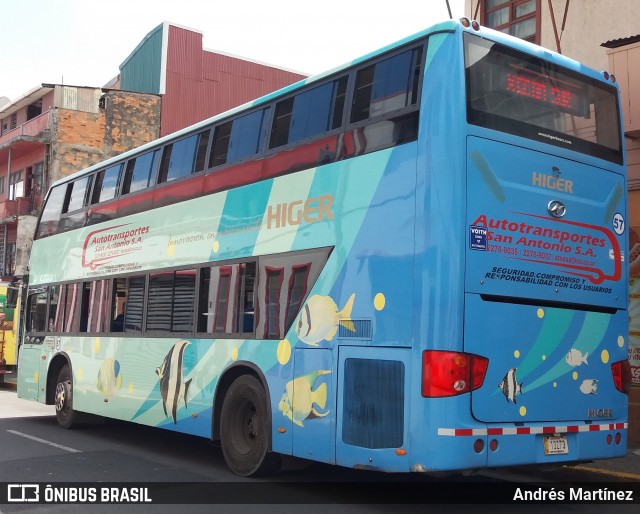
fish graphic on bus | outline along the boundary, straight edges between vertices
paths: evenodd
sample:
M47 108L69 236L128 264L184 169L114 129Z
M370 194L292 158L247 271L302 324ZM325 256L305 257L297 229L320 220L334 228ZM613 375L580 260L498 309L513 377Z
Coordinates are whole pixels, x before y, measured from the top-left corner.
M96 386L101 393L107 398L113 396L122 386L122 376L119 361L111 358L104 360L99 370L96 382Z
M331 411L320 412L313 406L316 405L321 409L325 409L327 398L327 383L322 383L314 391L313 386L319 376L331 373L331 370L317 370L289 381L286 385L285 389L279 404L279 408L285 417L289 418L298 426L303 427L303 421L307 419L326 416Z
M580 386L580 391L584 394L596 394L597 392L597 386L598 380L596 379L585 379L587 380L583 380L582 384Z
M177 424L177 411L180 400L184 401L185 408L187 408L187 399L188 391L191 380L184 381L184 355L186 347L191 344L189 341L181 340L172 347L165 357L162 365L155 370L160 380L160 388L163 401L163 407L166 417L170 413L174 423Z
M583 355L579 350L575 349L571 349L567 354L565 359L566 363L573 367L581 366L583 363L588 365L587 359L588 355L588 352Z
M518 383L517 380L517 368L511 368L506 374L501 382L498 386L502 391L507 401L516 404L516 394L522 394L522 382Z
M329 296L314 295L309 298L301 312L296 328L296 332L300 340L305 343L312 346L318 346L318 342L324 340L331 341L337 332L339 324L354 332L353 323L350 319L355 297L354 292L340 311L335 301Z

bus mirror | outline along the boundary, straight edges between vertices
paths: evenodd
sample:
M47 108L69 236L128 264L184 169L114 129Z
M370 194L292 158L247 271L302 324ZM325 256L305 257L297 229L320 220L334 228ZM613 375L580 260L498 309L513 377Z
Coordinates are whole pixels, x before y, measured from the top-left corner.
M6 298L6 302L5 307L11 309L15 309L17 305L18 295L18 291L19 291L17 287L9 286L7 289Z

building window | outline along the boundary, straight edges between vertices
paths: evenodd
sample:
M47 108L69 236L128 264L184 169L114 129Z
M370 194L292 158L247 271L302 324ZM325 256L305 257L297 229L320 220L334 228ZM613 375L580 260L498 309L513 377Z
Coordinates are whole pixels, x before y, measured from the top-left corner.
M21 170L16 172L9 175L9 192L8 199L11 200L24 196L24 177L23 170Z
M41 99L26 107L28 108L27 109L27 121L28 121L42 114L42 99Z
M540 8L540 0L485 0L483 3L482 16L482 24L486 26L528 41L539 44L540 38L539 22Z
M16 242L11 242L6 244L5 263L3 275L7 276L11 276L15 275L16 246Z
M32 170L31 189L37 194L42 194L42 186L44 163L40 162L35 164L34 165Z
M5 177L0 177L0 195L3 195L5 192Z

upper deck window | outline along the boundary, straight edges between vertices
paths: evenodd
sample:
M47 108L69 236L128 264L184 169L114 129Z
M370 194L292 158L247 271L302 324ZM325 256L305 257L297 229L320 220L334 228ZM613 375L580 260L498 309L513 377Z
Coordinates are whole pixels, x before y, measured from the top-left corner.
M87 176L76 180L69 184L69 200L65 210L65 212L71 212L84 207L88 188L89 190L91 176Z
M622 148L617 90L611 85L607 84L507 47L469 34L464 34L467 89L467 120L472 124L521 136L602 158L622 164Z
M160 150L148 152L128 161L123 181L121 193L122 195L135 192L147 188L152 180L158 163Z
M164 149L159 172L158 183L167 182L188 176L193 172L196 153L196 148L198 141L198 135L192 136L175 142L175 143L167 145Z
M269 107L240 117L217 126L215 129L213 142L209 160L209 168L242 160L253 156L262 151L266 134L266 128L265 124L268 119Z
M99 171L97 174L92 196L91 204L102 202L112 199L116 196L117 190L119 183L122 164L116 164L104 170Z
M58 226L66 196L67 188L67 184L65 183L52 188L46 200L38 226L36 238L46 237L57 232Z
M388 58L359 70L357 75L350 122L354 123L380 116L416 104L418 97L418 86L420 73L422 46Z
M282 101L276 104L275 115L270 144L270 148L274 148L299 141L339 128L342 123L347 83L347 76L319 86Z

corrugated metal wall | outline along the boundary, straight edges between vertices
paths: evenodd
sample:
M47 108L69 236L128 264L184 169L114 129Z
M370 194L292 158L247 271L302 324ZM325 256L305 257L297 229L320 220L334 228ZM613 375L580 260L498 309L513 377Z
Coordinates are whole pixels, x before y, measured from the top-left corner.
M304 78L303 75L256 63L203 50L201 33L174 26L169 26L169 38L167 56L166 81L166 93L163 98L161 135L165 135L290 84Z
M120 89L124 90L141 92L159 94L161 90L161 72L162 58L163 24L151 31L132 53L120 66Z
M56 86L54 92L54 104L56 107L91 113L98 113L99 109L99 100L102 93L100 89L94 88L88 88L72 86Z

